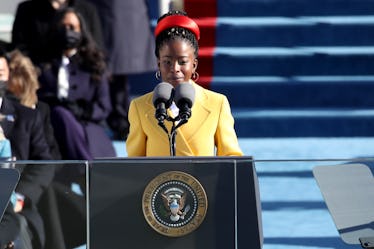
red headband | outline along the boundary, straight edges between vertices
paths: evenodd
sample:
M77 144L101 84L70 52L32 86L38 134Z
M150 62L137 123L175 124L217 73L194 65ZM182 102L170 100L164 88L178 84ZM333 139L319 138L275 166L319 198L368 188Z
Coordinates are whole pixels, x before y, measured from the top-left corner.
M181 27L189 30L194 34L198 41L200 38L200 31L198 25L190 18L186 16L180 15L172 15L164 18L157 24L156 28L154 33L156 37L163 31L170 28L175 27Z

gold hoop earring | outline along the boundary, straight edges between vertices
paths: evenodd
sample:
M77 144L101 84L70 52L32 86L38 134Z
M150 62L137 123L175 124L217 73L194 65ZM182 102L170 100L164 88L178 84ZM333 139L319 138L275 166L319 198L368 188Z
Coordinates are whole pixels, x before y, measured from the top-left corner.
M158 70L157 72L156 70L155 77L158 81L159 79L160 81L161 76L161 72Z
M199 78L199 74L196 72L195 71L192 75L191 79L196 82L197 82L197 81Z

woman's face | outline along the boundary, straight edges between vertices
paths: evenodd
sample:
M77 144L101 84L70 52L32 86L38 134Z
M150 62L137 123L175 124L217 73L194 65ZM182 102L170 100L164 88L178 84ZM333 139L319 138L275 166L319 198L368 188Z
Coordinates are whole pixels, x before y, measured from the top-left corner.
M66 29L71 30L77 32L81 32L80 20L76 14L71 12L67 12L62 21L62 25L65 26Z
M4 57L0 57L0 81L8 81L9 77L9 67L7 61Z
M194 54L194 49L189 42L181 39L177 39L175 40L171 40L160 47L159 53L158 66L161 73L161 77L163 82L167 82L171 84L175 87L179 84L184 82L188 82L191 78L197 67L198 61Z

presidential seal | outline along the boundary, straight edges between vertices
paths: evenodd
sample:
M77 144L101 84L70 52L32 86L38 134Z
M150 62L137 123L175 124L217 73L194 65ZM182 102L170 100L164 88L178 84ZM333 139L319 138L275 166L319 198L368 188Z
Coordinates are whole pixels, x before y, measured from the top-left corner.
M192 176L186 173L178 171L169 171L157 176L147 185L143 194L142 203L142 207L144 216L149 225L156 231L161 234L171 237L178 237L183 236L192 232L200 226L204 219L207 211L208 201L205 191L199 181Z

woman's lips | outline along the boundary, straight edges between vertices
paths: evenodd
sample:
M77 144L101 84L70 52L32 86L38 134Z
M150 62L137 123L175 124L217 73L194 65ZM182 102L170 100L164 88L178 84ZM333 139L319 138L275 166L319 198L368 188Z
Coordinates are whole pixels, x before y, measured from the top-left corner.
M183 82L184 80L184 78L178 77L174 77L170 78L170 81L175 82Z

